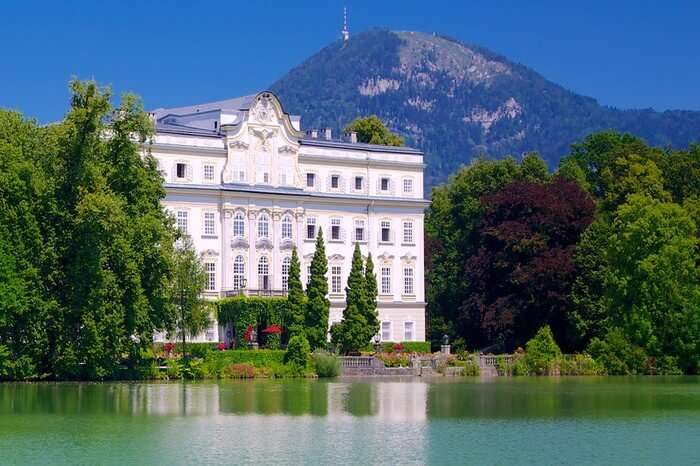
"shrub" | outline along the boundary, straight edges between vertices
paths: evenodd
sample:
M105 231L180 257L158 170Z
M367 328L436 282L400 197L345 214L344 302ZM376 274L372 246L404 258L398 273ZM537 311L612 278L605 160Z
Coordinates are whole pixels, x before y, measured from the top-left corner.
M605 368L597 362L588 354L576 354L572 355L565 355L560 358L559 365L560 375L601 375L605 373Z
M180 379L182 376L182 365L179 360L173 359L169 359L165 362L167 367L166 372L168 379Z
M245 363L237 363L235 364L230 364L224 367L220 372L220 376L226 378L254 378L256 374L256 369L252 365Z
M320 377L335 377L339 375L341 370L341 364L340 359L334 354L324 351L317 351L313 353L312 357L316 374Z
M480 374L479 356L475 354L471 354L463 352L456 356L454 364L459 367L463 367L463 376L479 376Z
M305 370L309 366L310 356L310 346L308 340L303 336L296 335L292 337L289 341L284 359L285 364L291 365L296 367L301 371Z
M424 354L431 353L431 346L430 342L405 341L403 342L382 342L380 345L380 352L389 353L396 351L401 351L407 353L414 353ZM375 351L374 345L368 345L363 348L364 351L371 352ZM399 346L398 350L393 347Z
M602 366L609 375L630 375L646 373L648 370L645 365L647 361L647 357L642 348L633 345L627 340L621 330L615 328L610 330L602 340L596 337L592 339L588 347L587 351L594 359L598 363Z
M410 364L410 356L404 353L380 353L375 356L379 359L384 363L386 367L408 367Z
M198 358L193 358L188 360L182 364L182 369L181 374L183 378L188 379L201 379L206 377L208 372L203 360Z
M554 339L549 325L544 325L537 333L526 345L525 361L529 373L535 375L553 375L557 369L556 365L561 356L561 351Z
M658 358L654 357L649 357L645 363L645 370L648 375L682 375L683 373L679 367L677 357L669 356L663 356Z
M280 336L281 335L272 333L273 334L268 334L265 339L265 347L268 349L279 349L281 345L280 341L281 342Z

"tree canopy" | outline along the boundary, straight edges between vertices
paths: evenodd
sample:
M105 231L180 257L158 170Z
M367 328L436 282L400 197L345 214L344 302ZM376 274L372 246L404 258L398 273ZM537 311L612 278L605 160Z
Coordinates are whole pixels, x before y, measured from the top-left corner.
M356 132L359 142L391 146L404 146L404 139L400 136L391 132L376 115L372 115L364 118L358 118L346 126L344 130L345 133Z

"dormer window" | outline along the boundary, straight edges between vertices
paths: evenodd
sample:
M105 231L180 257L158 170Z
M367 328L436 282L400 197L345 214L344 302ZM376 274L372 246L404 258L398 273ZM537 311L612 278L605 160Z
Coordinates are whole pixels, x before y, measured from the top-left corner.
M214 129L217 130L218 128L218 121L214 121Z
M332 175L331 178L331 188L334 189L339 189L339 184L340 176L338 175Z
M316 187L315 186L315 174L313 173L307 173L306 176L306 186L310 188Z

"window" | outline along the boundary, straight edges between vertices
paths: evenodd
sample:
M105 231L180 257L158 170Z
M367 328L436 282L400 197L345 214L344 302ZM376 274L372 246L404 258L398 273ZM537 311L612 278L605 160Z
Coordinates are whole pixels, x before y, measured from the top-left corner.
M269 219L268 214L264 212L259 215L258 220L257 226L258 238L269 238Z
M380 225L381 227L381 232L380 241L386 243L390 242L391 240L391 234L390 221L381 221Z
M404 285L404 295L414 295L414 273L413 269L409 267L405 267L403 271Z
M279 184L283 186L287 185L287 180L286 173L280 173L279 178L280 179Z
M387 295L391 294L391 267L381 267L381 294Z
M363 242L365 239L364 231L365 229L365 224L364 220L355 220L355 241L358 242Z
M404 322L404 341L413 341L414 339L414 322Z
M214 291L216 288L216 264L212 262L205 263L206 281L206 285L205 289L208 291Z
M239 182L245 182L246 178L246 174L245 170L239 170L238 174L238 178Z
M203 173L205 182L206 181L213 181L214 179L214 165L209 164L205 164L203 167Z
M411 178L404 178L403 181L403 193L408 194L412 193L413 191L413 179Z
M210 342L215 340L215 330L211 327L210 328L206 330L206 340Z
M243 289L245 281L245 264L244 259L242 255L238 255L234 260L233 269L233 288L236 290Z
M340 177L339 175L332 175L331 178L331 188L334 189L339 189L339 185Z
M331 293L336 294L342 293L341 270L341 266L331 266Z
M306 234L307 239L315 239L316 237L316 218L314 217L308 217L307 220L307 236Z
M408 244L412 244L414 243L413 232L413 222L411 221L403 221L403 243Z
M216 233L215 217L215 213L211 212L204 212L204 236L214 236Z
M176 216L176 223L179 230L184 234L188 234L188 212L186 211L177 211Z
M361 176L355 176L355 190L360 191L363 189L363 177Z
M380 179L380 190L384 192L389 191L390 185L390 180L388 177L384 177Z
M311 275L312 274L311 270L311 266L310 264L306 266L307 276L307 286L310 281Z
M392 340L391 331L391 322L386 321L382 321L384 322L381 322L381 341L390 341Z
M307 173L306 176L306 186L310 188L313 188L315 185L315 174L313 173Z
M333 218L332 220L331 218L331 240L338 241L342 240L341 239L341 219L337 218Z
M290 257L285 257L282 263L282 289L286 291L287 290L288 290L289 281L290 265L291 261Z
M187 168L185 163L177 163L176 166L176 177L182 179L186 178L186 174Z
M291 239L292 237L292 221L290 216L289 215L285 215L282 219L282 223L281 234L283 239Z
M268 172L264 172L263 175L263 183L265 184L269 184L270 182L270 173Z
M235 213L233 220L233 233L234 237L244 237L245 233L245 215L239 211Z
M263 256L259 259L258 266L258 283L259 289L264 290L270 290L269 273L269 264L267 256Z

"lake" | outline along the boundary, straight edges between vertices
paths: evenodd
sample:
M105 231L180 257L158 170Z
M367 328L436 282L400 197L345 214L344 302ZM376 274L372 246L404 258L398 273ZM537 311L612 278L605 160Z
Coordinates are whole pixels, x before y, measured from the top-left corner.
M648 378L541 378L358 380L225 381L206 383L79 383L0 384L0 464L127 464L172 465L202 463L323 464L630 464L700 464L700 377Z

